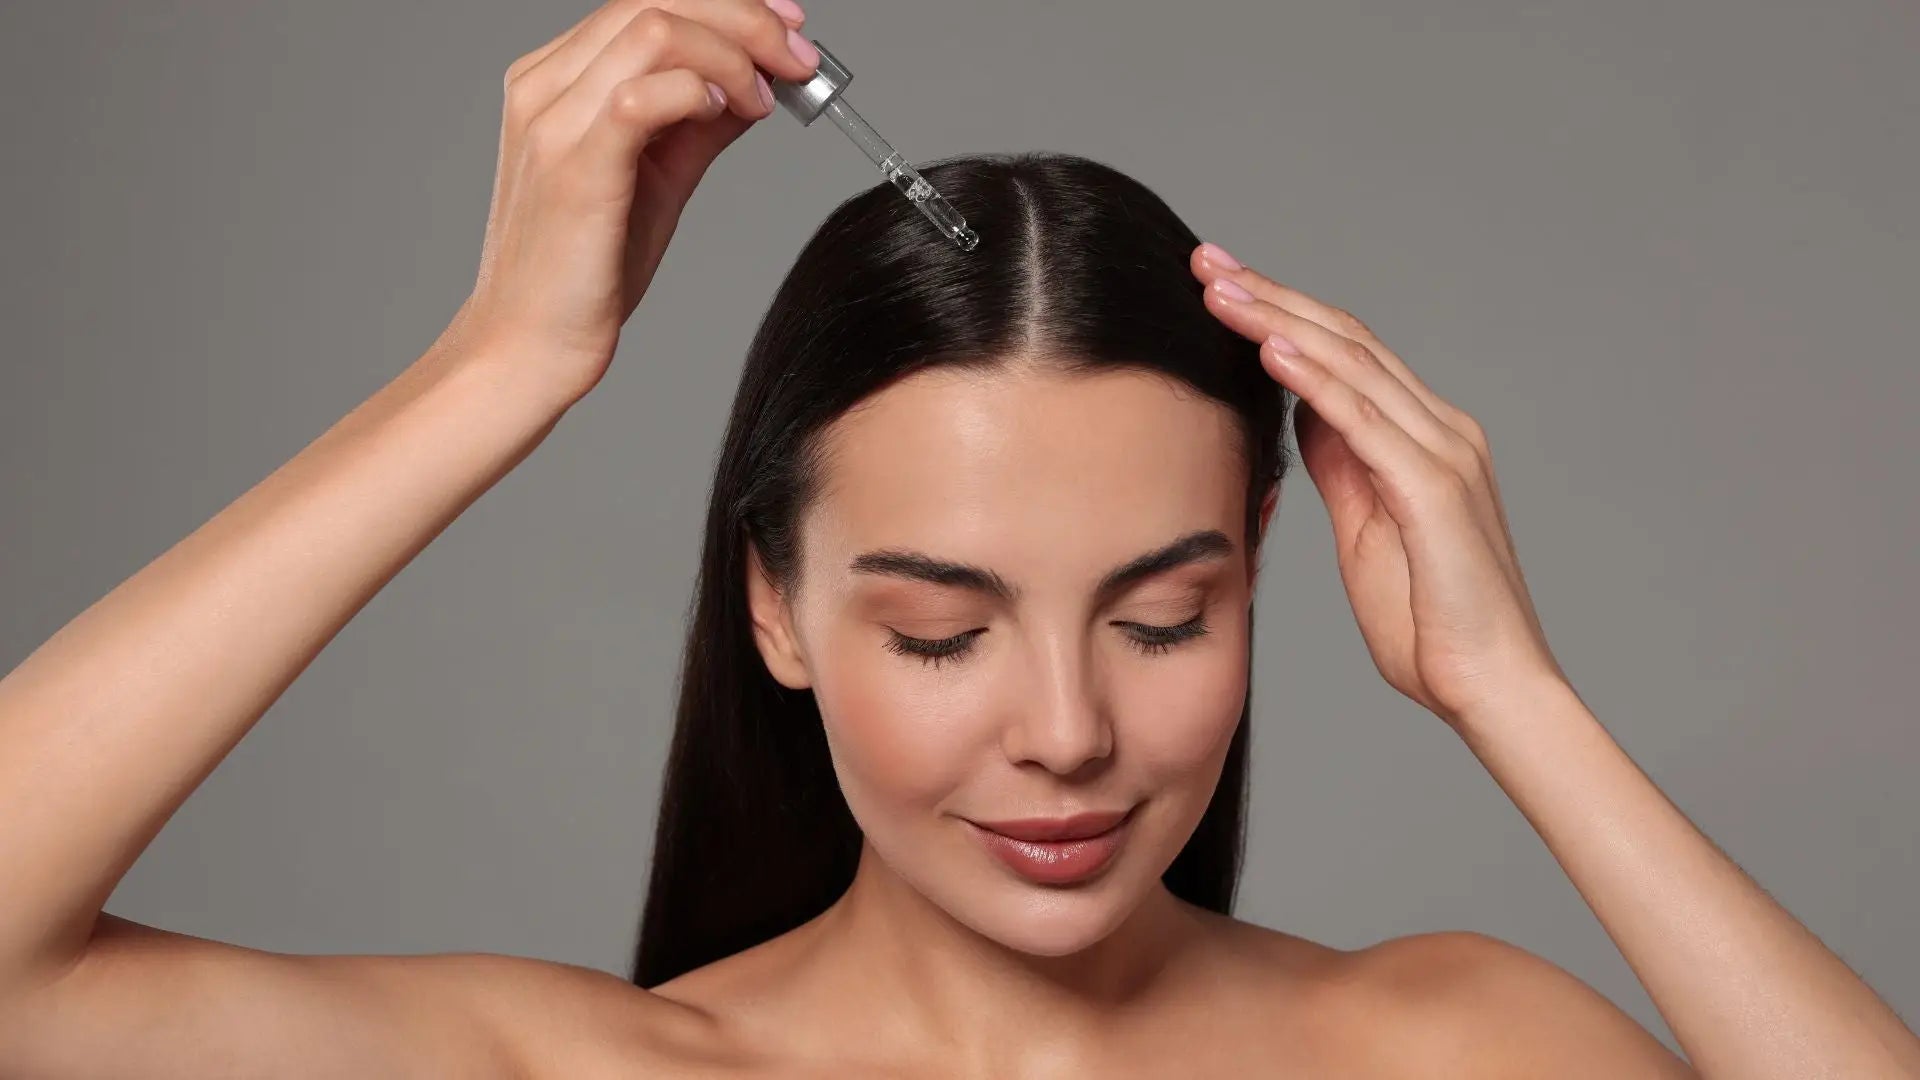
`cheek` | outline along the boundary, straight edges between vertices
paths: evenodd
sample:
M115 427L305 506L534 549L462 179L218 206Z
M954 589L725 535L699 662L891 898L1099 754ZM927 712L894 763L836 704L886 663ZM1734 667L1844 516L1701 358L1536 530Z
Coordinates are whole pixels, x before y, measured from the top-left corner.
M864 656L858 643L845 643L828 651L828 665L815 671L814 686L835 764L851 808L860 816L862 805L933 807L962 787L970 763L978 762L983 726L976 715L983 709L981 688L945 667L939 676L920 671L916 661L898 657L876 645Z
M1203 648L1177 660L1170 658L1133 669L1120 696L1118 740L1132 749L1130 766L1148 785L1174 787L1183 784L1212 784L1245 704L1248 673L1245 634L1221 630Z

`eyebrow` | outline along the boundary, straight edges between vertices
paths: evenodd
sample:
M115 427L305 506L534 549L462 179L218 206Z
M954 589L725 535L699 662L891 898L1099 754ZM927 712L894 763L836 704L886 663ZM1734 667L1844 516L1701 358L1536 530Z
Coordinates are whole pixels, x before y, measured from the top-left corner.
M976 591L1011 603L1018 599L1022 592L991 569L939 559L920 552L898 549L885 549L863 553L852 560L848 569L857 574L874 574ZM1095 589L1098 602L1105 602L1138 581L1189 563L1226 558L1236 547L1227 535L1216 528L1192 532L1156 550L1141 555L1110 571Z

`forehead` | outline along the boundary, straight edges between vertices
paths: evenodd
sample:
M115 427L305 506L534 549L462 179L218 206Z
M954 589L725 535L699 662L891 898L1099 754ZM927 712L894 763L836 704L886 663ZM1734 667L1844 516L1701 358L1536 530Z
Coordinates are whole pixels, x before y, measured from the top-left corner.
M1199 528L1215 527L1238 539L1244 513L1246 477L1232 415L1227 407L1192 388L1151 372L1121 368L1083 376L1026 367L985 373L937 367L921 371L880 391L835 421L824 441L827 457L823 489L805 528L810 559L825 558L828 571L840 573L853 555L876 547L903 546L990 565L1019 580L1096 577L1118 563Z

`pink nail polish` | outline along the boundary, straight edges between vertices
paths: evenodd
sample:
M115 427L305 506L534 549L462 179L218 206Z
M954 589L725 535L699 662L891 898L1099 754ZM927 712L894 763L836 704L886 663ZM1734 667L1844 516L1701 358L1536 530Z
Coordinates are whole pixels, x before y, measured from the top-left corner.
M1242 264L1223 248L1213 242L1207 241L1201 245L1203 257L1209 262L1228 270L1237 270L1242 269Z
M786 39L790 50L802 63L812 67L817 67L820 59L818 50L806 39L793 29L789 28L786 35Z
M1217 278L1212 286L1221 294L1228 299L1241 302L1246 302L1254 299L1252 295L1243 287L1227 278Z
M787 21L796 24L804 22L806 16L800 5L791 0L765 0L766 6Z
M1302 351L1291 340L1282 335L1275 333L1267 339L1269 344L1279 353L1289 356L1302 356Z

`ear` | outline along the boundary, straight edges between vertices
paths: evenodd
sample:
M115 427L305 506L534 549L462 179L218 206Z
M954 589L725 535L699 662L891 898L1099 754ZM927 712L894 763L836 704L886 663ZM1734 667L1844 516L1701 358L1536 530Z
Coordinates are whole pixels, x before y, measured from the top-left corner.
M1253 585L1257 582L1260 552L1268 535L1270 522L1280 500L1281 486L1277 481L1269 489L1263 501L1259 515L1258 535L1256 536L1251 557L1253 561L1249 579L1251 595Z
M750 616L756 644L771 675L780 683L790 689L801 689L812 685L793 627L791 613L785 599L767 577L756 546L748 539L747 591Z

